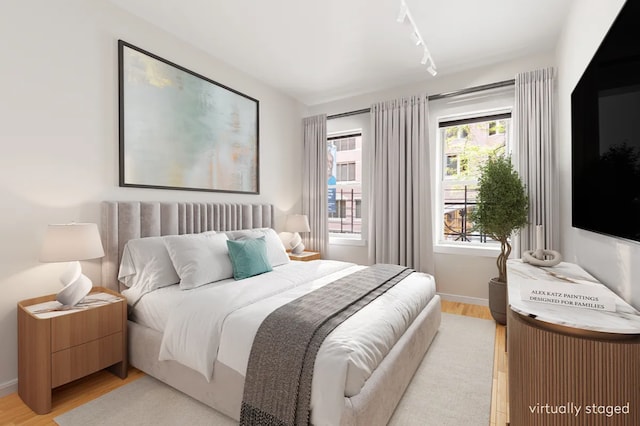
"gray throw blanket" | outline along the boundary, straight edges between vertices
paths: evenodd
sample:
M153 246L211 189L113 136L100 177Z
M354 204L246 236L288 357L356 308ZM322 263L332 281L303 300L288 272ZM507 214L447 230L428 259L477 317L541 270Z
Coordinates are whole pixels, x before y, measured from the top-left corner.
M241 413L240 425L281 426L308 425L310 421L310 407L311 385L316 355L326 336L341 323L414 271L403 266L382 264L377 264L344 277L290 302L271 313L263 322L257 332L251 351L247 369Z

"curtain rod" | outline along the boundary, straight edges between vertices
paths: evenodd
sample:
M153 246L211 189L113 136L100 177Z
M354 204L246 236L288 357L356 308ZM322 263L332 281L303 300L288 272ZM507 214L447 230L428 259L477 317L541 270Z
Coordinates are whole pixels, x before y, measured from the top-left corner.
M429 101L453 97L476 92L515 85L515 79L508 80L467 88L449 92L446 92L429 96L427 98ZM327 116L327 120L361 114L370 112L370 108L356 110Z

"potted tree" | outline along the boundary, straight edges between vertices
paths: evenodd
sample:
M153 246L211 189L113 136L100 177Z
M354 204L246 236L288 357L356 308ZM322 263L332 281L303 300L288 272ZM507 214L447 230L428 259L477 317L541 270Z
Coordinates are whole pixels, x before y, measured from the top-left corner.
M471 213L471 218L476 229L500 242L501 248L497 261L498 277L489 280L489 305L492 316L499 324L506 324L507 295L506 286L507 279L506 270L506 263L511 252L510 236L527 224L528 204L528 198L524 185L513 167L510 157L504 156L491 156L481 168L478 191L475 208Z

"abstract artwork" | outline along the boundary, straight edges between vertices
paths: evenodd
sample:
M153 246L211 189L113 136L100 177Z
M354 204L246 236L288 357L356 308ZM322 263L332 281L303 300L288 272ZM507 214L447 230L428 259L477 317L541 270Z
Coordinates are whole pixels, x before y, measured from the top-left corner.
M120 40L118 44L119 66L120 186L259 194L259 104L257 100Z

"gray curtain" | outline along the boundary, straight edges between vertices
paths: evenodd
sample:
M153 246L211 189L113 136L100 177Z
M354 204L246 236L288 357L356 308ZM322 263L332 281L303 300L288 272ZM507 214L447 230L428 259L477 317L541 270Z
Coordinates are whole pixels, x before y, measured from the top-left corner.
M372 192L371 196L370 223L369 262L374 263L391 263L404 265L425 272L433 273L433 249L431 215L428 133L428 105L426 95L421 95L374 104L371 108L372 138L373 154L371 172Z
M555 160L555 106L554 95L555 73L554 68L546 68L517 74L515 80L514 133L517 146L515 165L528 191L530 205L529 214L529 223L520 233L520 255L524 251L536 249L536 225L543 225L543 248L558 250L559 235L558 214L557 166Z
M311 232L301 234L306 249L317 251L322 254L326 254L328 235L328 221L327 216L328 212L327 199L327 145L326 114L303 118L303 124L304 137L303 168L302 213L308 216Z

